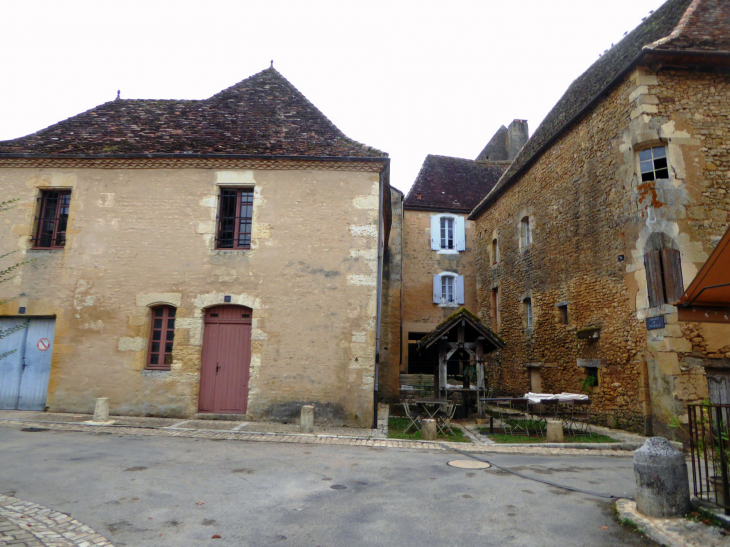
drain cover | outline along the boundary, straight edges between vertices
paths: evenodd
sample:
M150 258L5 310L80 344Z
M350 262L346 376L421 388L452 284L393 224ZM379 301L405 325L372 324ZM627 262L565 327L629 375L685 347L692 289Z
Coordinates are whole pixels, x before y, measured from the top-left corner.
M485 469L491 467L490 463L474 460L453 460L446 463L453 467L465 469Z

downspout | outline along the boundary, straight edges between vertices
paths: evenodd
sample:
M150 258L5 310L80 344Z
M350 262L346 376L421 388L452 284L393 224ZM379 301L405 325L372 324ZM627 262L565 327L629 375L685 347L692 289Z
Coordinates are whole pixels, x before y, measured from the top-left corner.
M382 292L383 260L384 208L383 210L384 189L385 183L389 170L389 162L380 176L379 187L379 216L377 276L376 284L377 290L376 334L375 347L374 382L373 395L373 422L372 429L377 429L378 415L379 386L379 367L380 355Z

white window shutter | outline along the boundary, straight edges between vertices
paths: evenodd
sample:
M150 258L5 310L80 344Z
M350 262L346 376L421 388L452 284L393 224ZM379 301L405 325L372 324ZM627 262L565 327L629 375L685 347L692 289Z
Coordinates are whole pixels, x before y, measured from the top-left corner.
M455 248L458 251L465 251L465 221L464 217L457 216L455 220L454 226Z
M455 289L457 304L465 304L464 291L464 276L460 275L455 277Z
M436 216L431 216L431 250L440 250L440 217Z
M441 277L438 275L433 275L433 303L440 304L441 302Z

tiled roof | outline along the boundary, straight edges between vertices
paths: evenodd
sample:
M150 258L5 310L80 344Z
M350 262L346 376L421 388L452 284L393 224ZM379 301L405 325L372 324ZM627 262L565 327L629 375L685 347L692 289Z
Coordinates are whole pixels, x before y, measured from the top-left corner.
M602 56L593 65L574 81L562 97L549 113L489 195L474 210L469 218L476 218L484 208L495 201L504 188L516 181L520 172L538 158L544 149L572 123L577 120L615 79L632 66L642 52L683 51L730 51L730 0L669 0Z
M33 134L9 141L0 141L0 154L147 154L151 153L174 154L225 154L346 157L386 157L385 153L354 141L347 137L275 69L269 68L204 100L113 100Z
M429 208L446 209L454 211L471 211L476 204L488 193L510 163L484 162L444 156L428 155L423 164L415 182L406 196L404 203L404 208Z

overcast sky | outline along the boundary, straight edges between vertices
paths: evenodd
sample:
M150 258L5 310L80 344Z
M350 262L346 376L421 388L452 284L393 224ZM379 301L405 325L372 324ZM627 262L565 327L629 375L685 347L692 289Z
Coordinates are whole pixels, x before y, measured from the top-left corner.
M115 98L118 88L123 99L203 99L268 67L270 62L349 137L387 152L392 158L391 184L405 192L410 188L427 153L474 159L498 128L516 118L528 120L531 134L574 79L664 0L606 0L356 1L147 1L0 0L0 49L3 53L0 92L0 141L23 136Z

